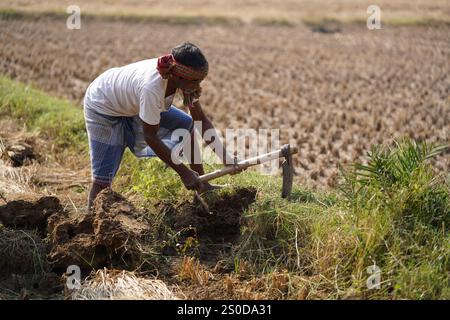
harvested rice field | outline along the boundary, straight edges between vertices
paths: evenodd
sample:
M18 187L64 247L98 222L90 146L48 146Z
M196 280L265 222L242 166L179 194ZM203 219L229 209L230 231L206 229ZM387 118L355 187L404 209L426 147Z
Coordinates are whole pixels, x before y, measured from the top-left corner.
M51 94L74 101L81 107L85 89L97 75L109 68L160 55L168 51L172 45L188 39L202 47L211 65L208 77L204 82L202 99L205 111L219 129L234 128L276 128L280 130L281 143L296 144L301 152L296 163L297 179L314 185L334 186L339 165L362 160L372 144L388 142L393 138L407 137L434 142L449 141L450 121L450 78L449 73L450 35L448 27L429 28L417 26L393 27L372 31L356 26L346 26L333 33L316 32L305 26L290 27L240 26L178 26L150 23L86 21L81 30L68 30L64 28L65 20L43 19L38 21L0 20L0 72L18 80L30 83ZM438 159L437 168L441 171L450 170L449 155Z

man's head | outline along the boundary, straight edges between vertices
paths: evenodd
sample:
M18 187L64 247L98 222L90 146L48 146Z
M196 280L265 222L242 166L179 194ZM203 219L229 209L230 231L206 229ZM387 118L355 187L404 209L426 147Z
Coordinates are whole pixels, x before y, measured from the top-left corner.
M175 86L187 93L199 90L201 81L205 78L208 72L208 63L205 57L199 48L193 44L188 42L186 42L173 48L171 54L160 58L158 62L158 69L164 78L165 77L174 82Z

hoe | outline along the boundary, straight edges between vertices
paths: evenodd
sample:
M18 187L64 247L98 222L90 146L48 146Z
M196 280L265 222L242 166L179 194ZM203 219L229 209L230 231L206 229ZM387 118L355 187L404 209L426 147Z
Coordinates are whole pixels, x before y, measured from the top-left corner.
M268 153L237 162L232 166L228 166L212 172L203 175L198 178L203 182L206 182L228 174L236 173L251 166L257 165L280 158L284 158L284 159L281 165L283 178L281 195L283 198L287 198L291 192L293 181L294 170L293 166L292 155L297 153L298 149L295 147L291 148L289 144L285 144L281 149ZM195 193L195 198L199 201L205 212L211 213L207 204L204 199L203 200L197 191Z

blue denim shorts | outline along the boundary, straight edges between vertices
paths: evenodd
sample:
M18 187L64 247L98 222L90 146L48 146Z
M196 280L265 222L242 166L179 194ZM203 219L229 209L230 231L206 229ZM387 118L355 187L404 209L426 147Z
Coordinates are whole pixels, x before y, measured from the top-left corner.
M118 170L126 147L130 149L132 153L139 157L152 157L156 156L153 150L149 147L144 138L143 129L143 123L139 116L129 117L120 117L105 115L97 112L92 108L84 106L84 111L86 127L89 141L90 155L92 174L92 178L95 183L106 185L110 185ZM161 113L160 126L157 135L170 150L182 142L183 138L178 136L175 139L172 134L176 129L184 129L190 132L193 127L193 121L190 115L172 105L168 110Z

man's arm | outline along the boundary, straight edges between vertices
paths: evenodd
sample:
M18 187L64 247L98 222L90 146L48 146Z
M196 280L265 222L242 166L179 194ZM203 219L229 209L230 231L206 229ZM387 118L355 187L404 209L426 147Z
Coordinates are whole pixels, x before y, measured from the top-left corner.
M180 176L185 186L189 189L202 189L202 183L198 179L198 175L195 171L191 170L182 163L176 165L172 160L171 155L171 151L161 140L157 135L159 125L151 125L144 122L143 124L144 136L146 142L152 149L158 157L177 172Z

